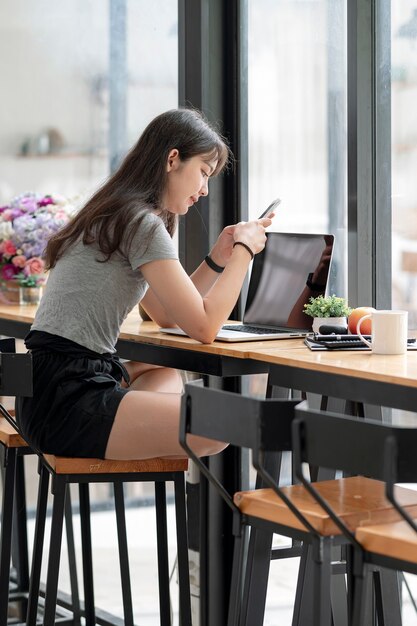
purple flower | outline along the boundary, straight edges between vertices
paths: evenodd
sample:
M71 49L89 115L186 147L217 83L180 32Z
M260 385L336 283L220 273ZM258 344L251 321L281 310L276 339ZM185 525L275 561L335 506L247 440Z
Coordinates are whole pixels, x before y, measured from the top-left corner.
M54 202L51 196L45 196L45 197L38 201L38 206L41 207L46 206L52 204L54 204Z
M8 280L13 279L14 277L20 270L12 264L6 264L1 268L1 272L3 279Z

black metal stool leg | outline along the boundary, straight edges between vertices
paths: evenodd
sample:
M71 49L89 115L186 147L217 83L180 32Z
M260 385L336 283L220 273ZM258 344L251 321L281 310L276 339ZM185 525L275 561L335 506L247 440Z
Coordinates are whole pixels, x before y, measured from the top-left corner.
M14 511L12 541L12 562L15 566L16 572L17 591L20 596L19 605L19 615L20 621L24 620L27 610L27 601L26 597L29 587L29 572L28 549L27 526L26 496L25 483L24 460L25 456L17 451L16 464L15 481Z
M0 546L0 622L1 626L7 626L10 573L12 528L13 514L14 487L16 460L16 450L12 448L8 448L5 452L5 468L3 492L2 507L2 516Z
M83 573L85 612L85 626L95 626L95 612L92 553L91 530L90 509L89 486L87 483L79 483L80 510L81 535L82 539Z
M133 626L134 622L133 617L133 613L131 587L127 538L126 531L126 525L124 499L124 486L122 482L113 482L115 501L115 508L117 525L120 569L122 592L123 597L124 619L125 626Z
M313 578L314 592L313 615L313 622L314 626L332 626L331 596L330 592L331 576L331 539L325 538L313 544Z
M257 528L251 528L245 575L241 620L243 626L261 626L264 620L264 616L268 581L273 533ZM267 470L279 481L282 453L275 453L273 454L268 454L265 463ZM256 488L260 488L262 484L258 477L256 483Z
M241 600L242 596L243 580L243 566L245 549L247 542L247 526L243 526L238 519L234 519L234 524L239 524L240 528L235 531L239 533L234 536L234 549L232 570L230 598L228 616L228 626L238 626L240 617Z
M374 583L378 624L393 626L401 626L402 622L400 600L400 586L398 572L387 570L382 568L374 573Z
M169 578L169 568L168 551L167 530L166 507L166 487L165 482L155 481L155 505L157 533L158 569L159 589L160 611L160 622L161 626L171 626L171 612L170 601Z
M185 486L185 477L183 473L174 475L175 495L176 525L178 557L179 589L179 604L180 622L182 626L191 626L191 609L190 586L189 568L188 545L186 509Z
M49 554L44 613L44 626L55 626L58 583L59 569L61 551L63 526L65 502L65 497L67 485L64 481L54 475L52 483L53 503Z
M41 463L39 472L40 474L36 515L36 519L33 548L27 612L26 621L26 626L36 626L39 594L41 569L44 540L47 505L49 480L49 473Z
M69 570L71 593L71 608L73 615L73 626L80 626L81 614L77 569L73 525L72 509L70 487L69 485L68 487L65 500L65 522L67 543Z

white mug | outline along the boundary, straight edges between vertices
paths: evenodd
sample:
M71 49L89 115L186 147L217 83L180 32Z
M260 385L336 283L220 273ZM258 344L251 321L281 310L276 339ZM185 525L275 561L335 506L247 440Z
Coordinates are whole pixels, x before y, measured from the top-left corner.
M359 319L357 326L357 333L362 341L371 348L372 352L376 354L404 354L407 350L408 322L408 312L401 310L375 310ZM372 329L371 342L364 338L360 331L361 323L367 319L371 319L372 323Z

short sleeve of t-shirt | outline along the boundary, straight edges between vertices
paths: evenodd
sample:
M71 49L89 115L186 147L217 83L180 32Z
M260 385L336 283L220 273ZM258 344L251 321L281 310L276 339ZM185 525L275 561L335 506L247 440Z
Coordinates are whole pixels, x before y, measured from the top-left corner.
M161 219L157 216L151 213L147 213L141 220L140 224L134 236L127 252L127 256L132 269L135 270L145 263L155 260L164 259L178 259L178 255L172 240Z

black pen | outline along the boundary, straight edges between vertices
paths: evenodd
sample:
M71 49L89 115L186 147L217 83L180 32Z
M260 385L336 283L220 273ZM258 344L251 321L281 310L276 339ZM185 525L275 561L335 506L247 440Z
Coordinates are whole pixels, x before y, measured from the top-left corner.
M323 334L319 334L315 333L313 337L315 341L354 341L360 339L359 335L349 334L328 334L330 335ZM369 340L371 339L371 335L363 335L364 338Z

